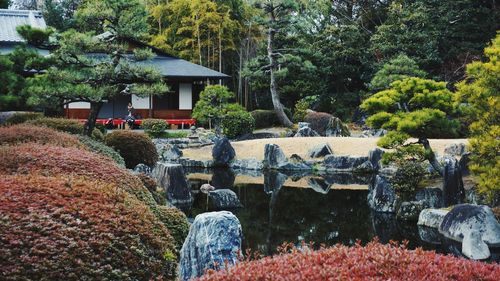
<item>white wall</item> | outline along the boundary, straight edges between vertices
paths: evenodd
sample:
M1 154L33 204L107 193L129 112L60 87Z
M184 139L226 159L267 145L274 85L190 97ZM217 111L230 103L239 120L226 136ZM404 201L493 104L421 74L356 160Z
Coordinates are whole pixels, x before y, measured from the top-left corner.
M72 102L74 103L69 103L68 106L69 109L90 109L91 107L89 102Z
M179 109L182 110L191 110L192 108L192 84L190 83L180 83L179 86Z
M132 105L135 109L149 109L149 97L139 97L135 95L132 95L131 101Z

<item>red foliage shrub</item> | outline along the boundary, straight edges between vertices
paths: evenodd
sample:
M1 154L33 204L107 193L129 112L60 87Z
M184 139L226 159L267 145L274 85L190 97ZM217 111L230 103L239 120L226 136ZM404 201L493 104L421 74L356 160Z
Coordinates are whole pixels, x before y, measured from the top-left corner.
M83 146L76 137L50 128L21 124L7 127L0 127L0 145L13 145L30 142L34 142L40 144L48 144L65 147L83 147Z
M0 279L5 280L145 280L174 278L175 268L172 241L168 231L158 220L145 205L127 193L112 185L94 181L32 175L16 175L0 177L0 246Z
M83 177L93 180L101 180L107 182L116 184L117 186L134 195L154 209L156 203L151 195L138 178L125 169L119 167L108 158L93 153L88 151L69 147L66 148L53 146L32 144L23 144L18 146L8 146L0 147L0 174L40 174L49 176L58 175L71 175Z
M310 123L310 128L314 130L319 134L324 136L329 122L330 120L333 116L330 114L323 112L308 112L304 120L306 122Z
M226 270L218 272L212 271L198 280L297 280L417 280L499 280L500 272L500 265L467 260L462 258L441 255L431 251L425 251L421 249L409 250L402 246L394 245L384 245L377 242L372 242L364 246L358 245L351 247L340 245L316 251L306 252L299 252L295 250L293 253L264 258L259 260L242 262Z

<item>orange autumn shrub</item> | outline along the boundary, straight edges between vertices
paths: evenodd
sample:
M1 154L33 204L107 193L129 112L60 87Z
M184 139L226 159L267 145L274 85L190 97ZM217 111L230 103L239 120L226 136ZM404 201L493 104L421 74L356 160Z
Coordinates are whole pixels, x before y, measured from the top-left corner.
M71 135L49 128L31 125L20 124L6 127L0 127L0 145L14 145L23 143L34 142L40 144L48 144L65 147L83 147L76 136Z
M68 178L64 176L50 177L31 174L0 176L0 280L150 280L157 279L166 280L175 278L175 266L174 244L168 231L143 203L114 185L101 182Z
M228 269L217 272L211 271L197 281L246 280L285 280L289 281L300 280L316 281L323 280L448 280L468 281L473 280L485 280L498 281L500 276L500 265L495 263L491 264L438 254L432 251L426 251L421 249L409 250L404 246L393 244L384 245L377 242L371 242L364 246L358 245L351 247L340 245L315 251L300 252L295 250L291 253L251 261L241 262Z
M40 145L30 143L17 146L8 146L0 147L0 174L38 174L51 176L60 175L70 175L82 177L93 180L101 180L106 182L113 183L124 190L134 195L140 200L144 202L151 207L155 207L156 203L152 196L139 179L127 170L118 166L108 158L99 155L85 150L71 147L61 147L46 145Z

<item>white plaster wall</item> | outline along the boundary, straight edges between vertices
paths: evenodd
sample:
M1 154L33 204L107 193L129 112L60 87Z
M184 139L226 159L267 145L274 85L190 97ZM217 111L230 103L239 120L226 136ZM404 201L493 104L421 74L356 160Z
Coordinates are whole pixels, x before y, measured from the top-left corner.
M149 97L139 97L135 95L132 95L131 101L132 105L135 109L149 109Z
M179 86L179 109L182 110L191 110L192 108L192 84L190 83L180 83Z
M68 106L69 109L90 109L91 107L89 102L72 102L74 103L69 103Z

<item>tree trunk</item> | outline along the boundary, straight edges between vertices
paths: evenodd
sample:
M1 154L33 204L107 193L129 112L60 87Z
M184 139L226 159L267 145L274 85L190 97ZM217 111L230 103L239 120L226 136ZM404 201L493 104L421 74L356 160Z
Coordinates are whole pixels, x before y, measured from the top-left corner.
M419 138L419 140L418 142L423 145L425 150L426 150L426 157L427 159L435 170L442 176L444 175L444 173L443 169L437 159L434 152L433 151L427 138Z
M90 102L91 106L89 116L86 123L84 127L83 135L89 136L90 137L95 126L96 120L101 108L102 108L103 104L103 102Z
M273 51L273 45L275 31L273 27L274 26L275 18L273 13L271 13L271 21L268 34L267 50L270 68L270 89L272 100L273 106L277 116L283 126L292 128L293 124L286 115L284 111L283 106L280 101L279 95L277 89L276 80L274 75L275 67L276 67L275 63L275 59Z

